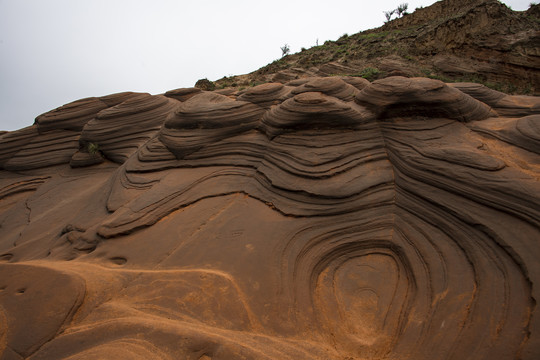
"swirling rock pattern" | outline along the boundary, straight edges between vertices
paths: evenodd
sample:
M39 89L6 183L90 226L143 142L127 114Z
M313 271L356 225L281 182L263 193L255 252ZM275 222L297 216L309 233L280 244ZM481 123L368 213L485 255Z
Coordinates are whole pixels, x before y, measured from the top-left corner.
M482 120L496 115L487 105L441 82L433 81L429 79L413 79L402 77L390 77L376 82L371 86L363 89L361 93L356 96L356 103L378 110L378 118L391 118L399 116L417 116L440 117L463 121Z
M0 136L1 141L0 144L0 165L3 169L5 165L22 147L27 145L30 141L38 135L37 127L35 125L15 131L11 132L6 132Z
M156 134L168 113L179 103L164 96L153 96L149 94L141 94L112 107L102 111L84 126L80 138L81 144L96 144L105 157L115 162L122 163L130 156L145 142Z
M99 164L106 160L122 163L144 143L157 134L167 116L180 102L160 95L153 96L141 93L124 92L100 97L83 99L65 105L37 117L35 125L19 130L0 134L0 168L12 171L19 171L43 168L68 163L73 167L83 167Z
M256 127L260 116L265 111L260 107L249 102L235 101L223 95L209 93L203 93L192 98L177 107L174 112L166 119L163 130L158 137L178 158L182 158L200 149L205 146L235 134L246 132Z
M278 83L267 83L247 90L239 96L238 95L238 100L250 102L260 106L266 109L268 109L272 106L280 103L290 97L290 92L291 88L282 84Z
M67 130L53 130L40 134L36 125L27 128L5 134L2 138L2 144L0 145L1 165L5 170L15 171L40 168L50 166L61 164L68 163L71 156L78 148L79 133Z
M119 104L136 95L135 93L127 92L104 96L99 98L94 97L78 100L60 107L37 117L35 122L40 132L45 132L51 130L57 130L61 129L65 130L80 131L86 123L95 117L100 111L112 106Z
M449 85L483 102L494 109L500 116L511 117L520 117L535 114L540 114L540 107L534 97L526 96L511 96L488 88L483 85L474 83L458 83Z
M337 77L331 77L327 78L316 78L308 81L292 90L292 94L295 95L307 92L314 92L312 91L320 92L328 96L334 97L344 101L351 101L355 96L359 92L357 88Z
M446 84L432 79L390 77L368 84L348 78L304 78L284 84L268 83L234 95L180 88L162 96L138 95L101 111L85 125L79 140L74 130L56 129L40 133L36 127L0 135L0 158L3 168L0 189L0 318L0 350L4 357L38 359L124 356L129 358L402 359L535 359L540 358L540 316L537 308L540 247L540 98L514 97L472 84ZM64 133L66 142L97 142L103 158L81 169L31 152L40 144L54 144L58 158L65 155L57 137ZM47 313L30 300L32 288L47 295L42 299L56 310ZM61 281L68 291L45 290L49 284ZM86 162L83 148L70 161ZM41 274L44 284L32 284L33 274ZM46 327L32 326L37 321L46 321ZM20 317L26 308L33 310L25 317Z

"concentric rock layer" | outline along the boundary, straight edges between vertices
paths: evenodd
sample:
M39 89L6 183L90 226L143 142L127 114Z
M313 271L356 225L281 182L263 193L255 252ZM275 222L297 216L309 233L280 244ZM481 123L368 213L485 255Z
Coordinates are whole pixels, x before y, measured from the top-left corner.
M473 84L445 84L433 79L390 77L368 84L348 77L297 79L284 85L272 83L225 95L201 90L179 89L161 95L135 94L112 106L113 100L77 131L78 121L96 108L94 99L68 106L75 119L45 117L29 128L0 135L0 278L0 353L5 358L49 359L53 358L218 359L540 359L540 315L536 304L540 298L540 121L538 97L514 97Z

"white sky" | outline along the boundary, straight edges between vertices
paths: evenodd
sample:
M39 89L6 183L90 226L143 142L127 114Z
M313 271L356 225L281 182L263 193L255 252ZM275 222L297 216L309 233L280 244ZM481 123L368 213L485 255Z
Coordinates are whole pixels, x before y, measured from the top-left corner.
M281 57L280 47L286 43L290 45L292 53L328 40L335 40L345 33L352 34L382 25L385 19L382 11L394 9L402 2L408 2L410 13L417 7L431 5L435 0L380 0L376 1L344 0L325 1L315 0L275 0L269 1L233 0L0 0L0 130L15 130L32 124L37 115L80 98L105 95L122 91L136 91L157 94L173 89L193 86L200 77L215 80L225 76L249 73ZM509 0L503 2L516 10L526 10L531 0Z

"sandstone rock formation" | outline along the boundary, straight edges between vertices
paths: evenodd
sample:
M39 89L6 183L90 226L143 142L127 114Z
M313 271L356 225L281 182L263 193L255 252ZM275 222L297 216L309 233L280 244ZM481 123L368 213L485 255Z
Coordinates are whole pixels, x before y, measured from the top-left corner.
M32 127L0 134L0 312L0 358L7 359L379 359L540 359L540 314L536 304L540 296L540 98L507 95L473 83L448 84L427 78L390 77L372 82L346 77L300 79L283 84L269 83L226 95L198 89L176 89L163 95L120 94L77 101L40 116Z

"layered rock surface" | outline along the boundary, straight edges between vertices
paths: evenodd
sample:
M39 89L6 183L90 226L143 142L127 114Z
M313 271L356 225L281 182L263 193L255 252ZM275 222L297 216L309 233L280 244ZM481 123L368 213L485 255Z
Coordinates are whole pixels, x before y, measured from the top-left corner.
M101 107L93 100L78 101L38 118L36 126L0 135L0 293L0 353L4 359L100 358L159 359L300 359L536 359L540 357L540 317L536 303L540 297L540 98L528 96L510 96L473 83L448 84L427 78L389 77L372 83L347 77L301 79L283 84L270 83L226 95L194 89L176 89L162 95L120 94Z

